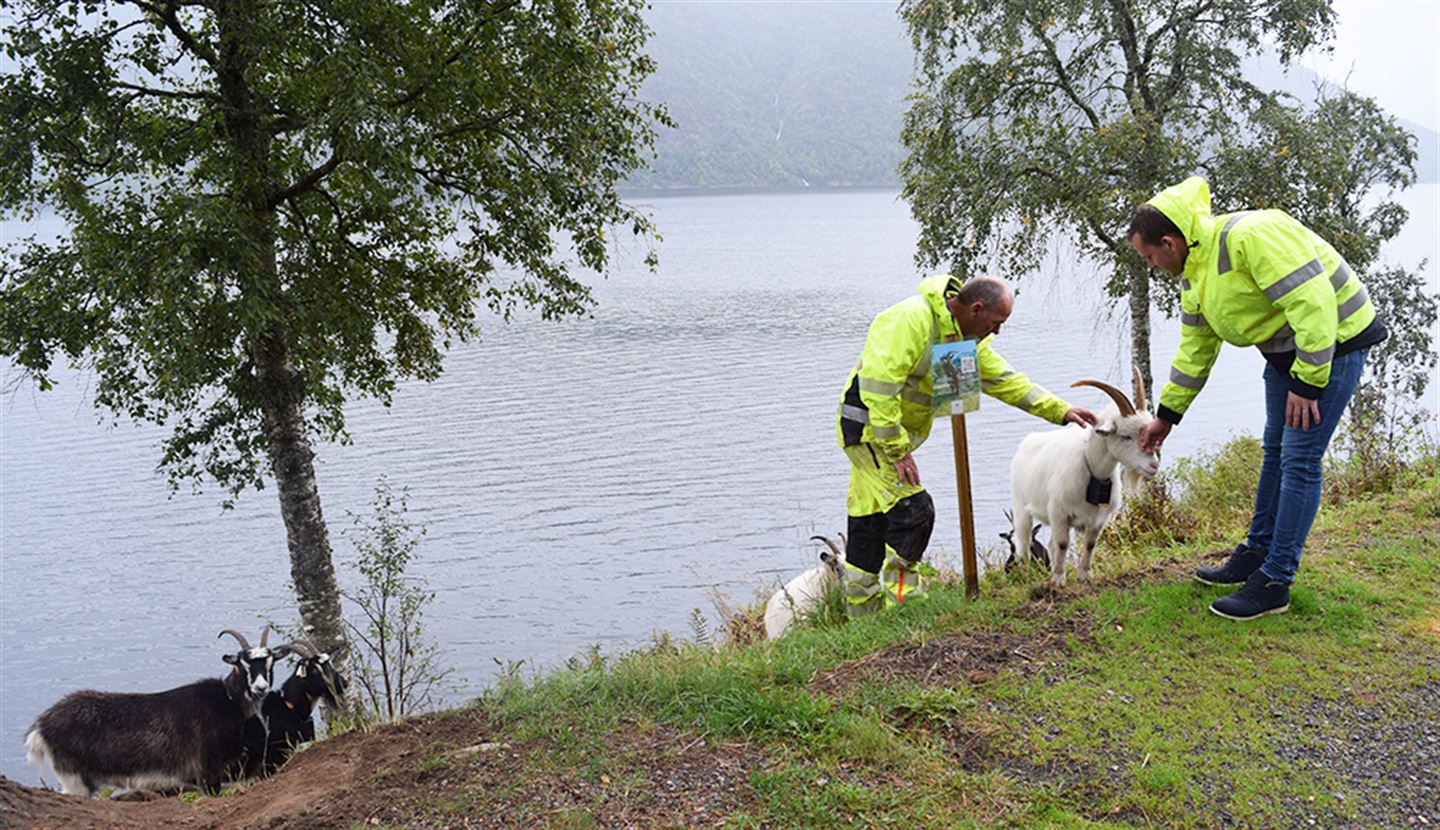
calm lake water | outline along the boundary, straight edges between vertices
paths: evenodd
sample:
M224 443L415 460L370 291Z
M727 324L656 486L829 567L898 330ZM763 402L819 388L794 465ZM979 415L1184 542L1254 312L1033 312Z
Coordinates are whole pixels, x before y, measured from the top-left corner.
M595 644L610 654L646 644L657 631L690 638L692 608L715 620L715 595L748 603L817 559L811 534L843 531L847 464L835 445L833 418L841 387L875 312L913 293L922 275L912 263L917 229L893 191L632 198L649 207L664 235L659 275L625 263L599 289L594 318L547 324L531 316L486 328L483 340L455 349L440 381L404 384L390 409L362 401L349 410L353 446L318 445L318 479L343 583L352 584L346 513L367 514L378 478L410 489L410 519L428 527L414 570L437 592L427 627L464 683L456 699L478 692L504 663L542 671ZM69 374L52 393L12 388L18 373L0 363L0 610L0 774L33 785L37 776L23 759L22 734L37 713L75 688L154 691L222 672L220 628L257 632L264 620L293 621L288 555L273 489L243 495L233 511L221 511L218 491L174 496L155 470L161 431L124 423L112 428L95 412L90 379ZM1039 262L996 346L1013 364L1070 401L1097 409L1107 400L1098 391L1065 389L1077 377L1101 377L1128 389L1127 325L1102 311L1099 274ZM1166 445L1171 460L1260 428L1260 358L1253 350L1225 349L1210 385ZM1006 526L1009 458L1026 432L1052 427L987 398L969 421L978 541L984 552ZM941 513L929 557L958 565L960 548L949 428L940 423L917 459ZM1427 184L1406 195L1413 219L1391 256L1403 264L1436 259L1437 188ZM1153 362L1162 375L1179 336L1177 322L1156 318Z

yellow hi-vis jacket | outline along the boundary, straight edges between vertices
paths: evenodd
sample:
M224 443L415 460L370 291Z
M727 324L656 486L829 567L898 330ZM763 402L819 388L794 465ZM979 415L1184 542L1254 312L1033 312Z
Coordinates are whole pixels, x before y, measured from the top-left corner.
M946 306L946 297L959 292L960 282L946 273L924 278L919 287L920 293L881 312L870 325L859 364L849 373L837 418L837 437L841 446L870 443L892 464L920 446L929 435L933 417L933 384L931 364L933 346L951 337L962 337L957 321ZM992 347L993 334L976 344L982 392L1058 425L1071 406L1030 381L1025 375L1013 369Z
M1281 210L1253 210L1212 217L1209 184L1198 175L1166 189L1149 201L1177 226L1189 247L1181 277L1182 335L1167 384L1162 388L1157 415L1176 424L1205 384L1223 341L1240 346L1256 345L1269 358L1294 352L1289 367L1292 392L1316 400L1327 385L1336 346L1365 331L1377 316L1363 284L1329 243Z

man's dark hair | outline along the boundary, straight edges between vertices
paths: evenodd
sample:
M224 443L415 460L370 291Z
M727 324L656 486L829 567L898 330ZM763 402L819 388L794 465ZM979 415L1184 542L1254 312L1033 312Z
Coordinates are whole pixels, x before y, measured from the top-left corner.
M1161 244L1163 236L1171 236L1180 239L1182 243L1188 243L1183 234L1170 218L1160 210L1151 204L1142 204L1134 213L1126 236L1129 240L1138 234L1143 242L1153 246Z
M991 277L977 277L970 280L963 285L957 295L961 303L968 305L978 302L988 309L992 307L1006 296L1007 290L1005 284L998 279Z

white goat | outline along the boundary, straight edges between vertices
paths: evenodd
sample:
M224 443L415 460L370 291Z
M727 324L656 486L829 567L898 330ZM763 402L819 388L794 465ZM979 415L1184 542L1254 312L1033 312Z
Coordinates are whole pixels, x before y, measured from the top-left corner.
M1065 585L1065 563L1073 529L1083 532L1084 549L1076 568L1077 580L1088 580L1094 548L1101 530L1121 506L1123 489L1138 486L1139 477L1152 478L1159 470L1159 455L1142 451L1137 440L1141 429L1154 418L1146 409L1143 384L1136 369L1137 403L1133 403L1117 388L1096 380L1079 380L1071 386L1089 385L1103 390L1115 403L1105 409L1096 427L1070 428L1029 435L1022 441L1011 464L1011 478L1016 550L1028 550L1034 521L1051 527L1050 559L1052 587ZM1113 486L1117 465L1126 473L1124 486ZM1092 492L1091 479L1099 481Z
M823 603L827 592L840 585L845 559L844 551L831 540L822 536L815 536L811 539L822 542L830 549L820 553L821 564L794 577L772 595L767 602L764 618L765 633L768 639L777 639L784 635L796 619L814 611Z

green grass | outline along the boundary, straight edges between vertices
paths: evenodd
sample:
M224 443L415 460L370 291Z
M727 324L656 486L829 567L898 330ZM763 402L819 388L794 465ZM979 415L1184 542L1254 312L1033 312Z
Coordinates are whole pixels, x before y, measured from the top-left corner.
M1293 722L1307 701L1345 701L1402 717L1397 696L1440 678L1440 463L1428 456L1391 481L1394 490L1325 506L1316 524L1288 614L1238 624L1209 614L1205 606L1224 590L1200 585L1173 568L1172 577L1067 594L1044 614L1017 615L1043 574L1029 570L987 576L980 599L968 602L958 587L934 586L927 601L853 623L825 610L781 641L713 648L670 642L613 660L595 654L533 683L512 675L476 702L509 739L536 745L523 774L539 772L638 790L648 785L611 737L655 725L679 728L709 741L757 746L766 761L749 772L750 800L726 820L730 828L1015 827L1211 827L1222 809L1243 827L1293 823L1295 803L1346 815L1355 797L1335 775L1281 754L1276 747L1325 736L1326 726L1303 727ZM1102 541L1094 571L1100 578L1166 561L1198 562L1199 553L1234 544L1245 526L1258 446L1242 439L1195 463L1180 464L1154 503L1142 504ZM1048 630L1058 616L1083 618L1088 625L1031 671L1008 668L974 683L927 684L907 675L857 681L837 697L815 691L813 677L891 647L961 632L1002 630L1034 635ZM465 812L504 797L504 790L432 804L436 812ZM548 818L557 827L596 827L593 814L577 809ZM957 740L979 748L969 764L957 763ZM432 755L421 763L441 766L445 755Z

